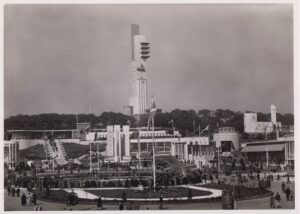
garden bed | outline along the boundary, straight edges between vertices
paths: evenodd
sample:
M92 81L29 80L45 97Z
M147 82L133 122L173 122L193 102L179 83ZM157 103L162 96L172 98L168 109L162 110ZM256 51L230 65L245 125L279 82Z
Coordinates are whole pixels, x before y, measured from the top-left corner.
M242 186L239 186L239 187L235 185L234 188L235 193L235 197L237 200L241 200L257 198L269 196L271 195L271 191L267 190L262 190L254 188L250 188ZM212 189L222 190L226 190L224 189L231 191L233 190L233 186L232 185L222 184L205 184L199 186Z
M154 192L153 190L145 191L136 191L132 189L123 189L103 190L86 190L86 191L95 195L100 196L106 198L122 198L122 194L126 193L126 196L128 199L133 198L145 199L154 198L158 198L161 196L164 198L168 197L169 198L179 198L188 197L188 191L192 191L191 192L192 197L197 196L202 196L209 195L212 193L211 192L193 189L182 187L172 187L165 190L161 190Z

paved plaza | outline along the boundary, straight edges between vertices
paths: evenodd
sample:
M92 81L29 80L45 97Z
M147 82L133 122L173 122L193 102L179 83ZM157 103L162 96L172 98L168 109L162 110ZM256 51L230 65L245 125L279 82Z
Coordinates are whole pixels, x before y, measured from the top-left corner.
M211 210L222 209L222 202L197 203L190 203L170 204L165 201L164 209L169 210ZM68 207L64 203L60 203L48 202L37 200L37 206L42 207L44 211L65 210L96 210L96 204L92 205L84 204L79 204L74 206ZM259 198L247 200L237 201L236 206L237 209L270 209L270 197L262 197L264 198ZM34 206L21 206L21 197L8 197L5 191L5 211L30 211L34 210ZM294 209L295 205L294 201L287 201L285 195L281 189L281 181L274 181L271 186L271 190L276 194L278 191L281 195L282 201L281 200L282 209ZM143 204L139 206L141 210L145 210L147 207L151 210L155 210L159 209L159 204ZM104 210L118 210L120 206L116 205L104 205ZM287 184L294 191L294 182ZM21 190L21 196L24 191L26 192L26 190Z

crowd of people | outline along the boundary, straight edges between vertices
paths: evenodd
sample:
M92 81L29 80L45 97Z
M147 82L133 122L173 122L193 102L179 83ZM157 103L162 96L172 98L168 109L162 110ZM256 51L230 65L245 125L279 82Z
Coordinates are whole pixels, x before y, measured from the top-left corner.
M270 208L280 208L282 207L281 203L282 199L281 195L278 191L274 197L274 193L272 191L272 194L270 198ZM289 201L294 201L294 194L293 192L288 185L289 183L288 181L287 184L283 181L281 184L282 195L283 194L287 195L286 196L286 200Z
M8 196L9 197L16 197L20 198L21 205L24 206L34 206L34 210L39 210L43 209L41 207L37 207L37 195L35 191L32 191L24 190L28 193L23 192L21 195L21 190L19 186L11 185L7 185L6 188Z

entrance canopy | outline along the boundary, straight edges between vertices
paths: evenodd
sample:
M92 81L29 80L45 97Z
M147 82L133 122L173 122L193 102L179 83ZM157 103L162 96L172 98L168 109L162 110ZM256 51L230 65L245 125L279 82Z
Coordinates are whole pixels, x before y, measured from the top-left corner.
M278 144L280 145L259 145L251 146L247 146L242 149L242 152L263 152L270 151L268 152L275 151L282 151L284 149L284 145L282 144Z

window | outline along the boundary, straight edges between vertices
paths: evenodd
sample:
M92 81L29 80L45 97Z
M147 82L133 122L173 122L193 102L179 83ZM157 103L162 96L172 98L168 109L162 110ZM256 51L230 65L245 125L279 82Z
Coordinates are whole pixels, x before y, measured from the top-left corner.
M141 152L143 152L147 151L147 143L141 143Z
M138 152L138 143L131 143L130 146L130 152Z

